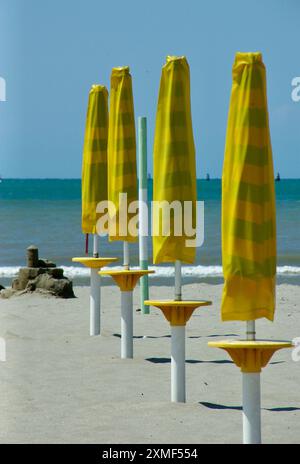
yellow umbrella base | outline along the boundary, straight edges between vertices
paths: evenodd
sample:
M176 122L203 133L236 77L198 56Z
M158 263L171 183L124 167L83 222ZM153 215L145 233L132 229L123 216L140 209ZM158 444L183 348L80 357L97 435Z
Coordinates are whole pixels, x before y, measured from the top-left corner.
M293 346L291 342L287 341L250 340L220 340L222 341L208 342L208 346L224 349L230 356L236 365L241 368L241 371L247 373L257 373L261 372L261 369L266 366L275 352L284 348L289 348Z
M119 287L121 291L132 291L135 287L140 277L145 275L154 273L156 271L146 270L113 270L111 271L100 271L98 275L108 275L112 277L115 282Z
M100 269L114 262L118 261L118 258L112 257L101 257L97 258L93 257L76 257L72 258L73 263L74 262L78 262L82 264L87 267L94 269Z
M193 313L195 309L201 306L208 306L212 304L212 301L198 300L145 300L144 303L147 306L153 306L159 308L163 313L166 318L169 322L171 326L185 326L187 321L189 320Z

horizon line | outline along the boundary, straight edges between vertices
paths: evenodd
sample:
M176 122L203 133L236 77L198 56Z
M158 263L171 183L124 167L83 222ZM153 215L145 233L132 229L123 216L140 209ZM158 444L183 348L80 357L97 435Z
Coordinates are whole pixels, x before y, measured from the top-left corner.
M67 180L81 180L81 177L0 177L0 180L4 181L7 180ZM223 178L221 177L210 177L210 179L209 180L204 177L197 177L196 180L206 180L204 181L220 180ZM282 177L281 175L280 180L300 180L300 177ZM149 179L148 177L147 180L153 180L153 179L152 175ZM274 181L275 179L277 177L274 177ZM136 179L139 180L139 178Z

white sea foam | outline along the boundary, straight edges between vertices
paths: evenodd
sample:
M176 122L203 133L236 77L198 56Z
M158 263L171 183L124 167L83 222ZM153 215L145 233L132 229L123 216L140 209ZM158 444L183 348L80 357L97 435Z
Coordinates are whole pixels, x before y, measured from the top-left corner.
M222 266L218 265L212 266L207 266L198 265L194 266L182 266L182 272L183 276L196 277L222 277ZM76 278L82 278L89 277L90 273L89 269L82 266L60 266L64 269L64 274L71 279ZM167 278L174 276L174 266L149 266L149 270L154 270L156 274L150 274L150 278L156 277ZM278 275L293 276L300 275L300 267L296 266L290 266L286 265L284 266L278 266L277 271ZM6 267L0 267L0 277L11 278L16 276L20 267L18 266L8 266ZM121 269L121 266L111 266L108 268L103 268L103 270L108 269ZM137 269L137 267L132 267L132 269Z
M278 274L285 275L291 275L300 274L300 267L295 266L291 266L285 265L287 266L281 266L277 268L277 270Z
M7 277L5 278L15 277L17 274L20 267L14 266L8 266L6 267L0 267L0 277Z

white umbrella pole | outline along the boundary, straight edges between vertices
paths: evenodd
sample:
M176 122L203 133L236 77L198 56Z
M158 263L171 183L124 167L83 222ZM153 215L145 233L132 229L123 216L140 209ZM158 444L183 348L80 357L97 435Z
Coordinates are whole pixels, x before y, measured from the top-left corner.
M94 258L98 258L99 257L98 242L98 238L97 234L93 234L93 256Z
M100 298L101 284L100 277L98 274L98 269L91 268L90 291L90 335L92 336L99 335L101 330L100 313ZM93 236L93 257L99 257L98 250L98 237L95 233Z
M181 288L182 286L181 264L181 262L180 260L176 260L175 263L175 299L176 301L180 301L182 298Z
M242 372L243 380L243 444L261 444L261 406L260 383L260 373L248 373Z
M129 251L129 243L126 241L124 241L123 244L123 266L125 270L128 270L129 268L129 262L130 258Z
M101 288L100 283L100 277L98 274L98 269L91 268L91 278L90 301L90 336L100 335L100 297Z
M129 358L133 358L133 291L121 291L121 358L124 359ZM130 264L129 243L125 241L123 243L123 264L124 270L129 270Z
M260 381L260 372L250 373L242 372L243 392L243 444L261 444L261 404ZM255 340L255 321L253 320L247 322L247 340Z
M171 402L186 402L185 371L185 326L171 326ZM175 300L179 302L182 298L182 293L181 289L182 285L181 264L181 260L175 260Z
M250 320L246 322L246 336L247 340L255 340L256 334L255 324L255 320Z
M185 326L171 326L171 402L186 402L185 374Z
M129 358L133 358L133 291L122 291L121 294L121 358L124 359Z

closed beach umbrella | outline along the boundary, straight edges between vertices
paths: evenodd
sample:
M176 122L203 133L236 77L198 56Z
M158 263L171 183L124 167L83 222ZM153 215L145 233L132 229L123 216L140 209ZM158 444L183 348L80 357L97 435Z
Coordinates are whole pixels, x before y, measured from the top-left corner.
M124 266L129 267L128 242L135 242L138 238L135 236L131 235L126 225L134 215L124 210L125 202L125 194L128 205L133 202L138 200L137 183L136 152L136 140L133 99L132 86L132 82L129 67L125 67L113 68L111 76L110 103L109 125L108 148L108 190L109 210L109 241L120 240L124 242Z
M233 80L228 121L222 183L222 251L224 284L221 313L223 321L234 320L247 321L247 340L239 340L210 342L209 345L225 349L242 371L243 381L243 435L244 443L261 443L260 385L260 370L267 364L273 353L279 349L291 346L289 342L280 342L255 339L255 320L264 317L272 321L274 317L275 302L276 253L275 195L273 165L269 126L266 85L266 72L261 53L237 53L233 67Z
M190 239L195 239L196 217L196 176L195 153L192 124L190 97L190 75L188 62L185 57L177 57L169 56L162 70L157 111L154 147L153 206L153 263L175 262L175 300L157 301L149 300L144 303L160 308L170 324L171 328L171 400L175 402L185 402L186 398L185 389L185 325L195 309L199 306L204 306L211 303L200 301L183 301L181 294L181 262L193 263L195 258L195 240L193 244ZM190 224L190 230L187 230L186 224Z
M233 81L228 122L222 182L222 247L224 280L225 281L222 304L222 320L253 320L263 317L273 320L275 307L276 245L275 198L273 165L268 116L265 68L260 53L237 53L233 69Z
M109 216L109 241L123 240L124 250L124 269L120 271L101 271L101 275L111 275L121 290L121 358L133 358L133 290L139 278L151 271L144 270L129 270L129 242L137 241L137 230L131 231L128 226L130 221L138 218L137 209L138 204L137 185L136 152L136 142L132 82L129 67L112 68L111 80L109 125L108 146L108 184ZM134 201L136 208L130 209Z
M90 91L88 104L84 142L82 169L82 232L86 234L96 234L96 229L97 221L100 216L96 211L97 204L101 201L107 201L107 154L108 132L108 92L105 86L97 85L93 85Z
M183 213L184 201L191 202L190 220L195 228L196 222L196 177L195 154L191 114L190 95L190 75L188 62L185 57L175 57L169 56L162 70L156 120L154 150L153 201L158 202L167 201L170 205L174 201L180 202L182 209L182 213L179 218L173 215L170 222L170 232L167 236L163 234L162 225L162 208L159 212L159 233L153 236L153 259L155 263L182 261L188 263L193 263L195 258L195 246L187 247L187 240L192 237L187 237L183 228L181 236L175 235L176 219L182 219Z
M99 258L98 247L97 222L102 215L96 211L98 203L103 202L107 202L107 155L108 133L108 91L103 85L93 85L90 91L89 95L84 142L82 168L82 231L86 234L93 234L93 258L73 258L73 261L81 263L91 269L90 319L90 335L100 335L100 278L98 274L99 269L107 264L116 260L116 258Z

